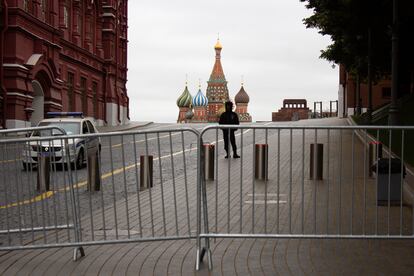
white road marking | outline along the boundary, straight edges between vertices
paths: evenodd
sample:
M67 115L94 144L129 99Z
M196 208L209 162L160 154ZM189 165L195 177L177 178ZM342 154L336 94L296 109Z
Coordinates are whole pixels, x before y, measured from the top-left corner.
M280 201L276 200L267 200L267 204L286 204L287 202L288 201L278 200ZM254 203L256 205L265 205L266 203L266 201L264 200L255 200ZM245 201L245 204L253 204L253 201L252 201L248 200L250 201Z

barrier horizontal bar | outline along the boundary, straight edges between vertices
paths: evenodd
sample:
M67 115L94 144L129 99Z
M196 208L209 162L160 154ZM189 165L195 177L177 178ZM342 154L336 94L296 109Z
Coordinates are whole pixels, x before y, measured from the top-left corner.
M74 227L73 223L68 225L51 226L45 227L40 227L28 228L16 229L4 230L0 230L0 235L2 234L15 233L28 232L45 231L43 230L49 231L53 230L70 229Z
M210 233L208 234L200 234L201 238L255 238L265 239L269 238L290 239L404 239L408 240L410 239L414 239L414 235L329 235L324 235L302 234L236 234L214 233Z
M163 241L176 240L195 239L198 237L195 235L191 235L189 236L174 236L160 237L138 238L134 239L134 238L127 239L109 240L95 241L81 242L50 244L29 245L19 246L10 246L0 247L0 251L22 250L41 249L61 248L68 247L74 247L89 246L98 245L117 244L121 244L141 242Z

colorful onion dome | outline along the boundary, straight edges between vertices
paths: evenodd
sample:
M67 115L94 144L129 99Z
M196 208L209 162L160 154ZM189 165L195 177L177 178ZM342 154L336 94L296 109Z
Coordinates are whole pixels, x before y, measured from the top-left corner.
M192 110L193 109L189 109L185 114L185 118L189 120L191 120L193 118L194 114Z
M207 106L208 104L208 100L206 96L202 93L201 88L200 88L198 92L193 99L192 102L193 107Z
M192 99L192 97L186 85L185 89L178 99L177 100L177 106L180 107L190 107Z
M244 89L243 84L242 84L241 88L237 94L236 93L235 100L236 104L239 103L247 103L245 104L249 103L249 97L248 95Z

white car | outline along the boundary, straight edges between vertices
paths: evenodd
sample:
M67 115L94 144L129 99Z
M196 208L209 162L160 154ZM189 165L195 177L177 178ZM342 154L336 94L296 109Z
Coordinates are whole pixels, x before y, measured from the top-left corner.
M39 156L50 156L50 163L63 164L67 164L67 156L69 156L70 163L78 169L80 169L84 166L86 159L86 154L95 153L101 149L100 137L78 138L68 138L68 144L69 154L66 153L65 146L65 140L58 137L56 139L42 142L36 141L28 143L23 151L23 168L26 170L29 166L33 166L37 165ZM47 117L55 117L40 121L38 127L55 126L65 130L68 136L72 135L89 134L98 132L95 126L91 120L87 118L83 118L82 112L68 112L64 113L60 112L49 112ZM33 131L29 137L46 136L62 136L62 133L58 129Z

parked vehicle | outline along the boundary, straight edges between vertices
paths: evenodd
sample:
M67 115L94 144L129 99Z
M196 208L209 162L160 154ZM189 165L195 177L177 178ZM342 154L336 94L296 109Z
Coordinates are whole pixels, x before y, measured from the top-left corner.
M47 130L33 131L30 135L30 137L47 136L60 136L55 139L46 141L35 141L27 143L22 153L23 159L23 168L26 169L30 166L36 166L38 161L39 156L49 156L52 163L61 164L67 164L67 157L74 168L80 169L84 166L86 159L86 154L100 151L101 147L100 137L70 138L68 140L68 152L66 151L65 144L65 139L61 139L63 134L57 129L55 130ZM38 126L55 126L65 130L67 136L85 134L90 134L97 133L98 131L92 120L83 117L83 112L50 112L46 115L51 118L45 119L39 122Z

